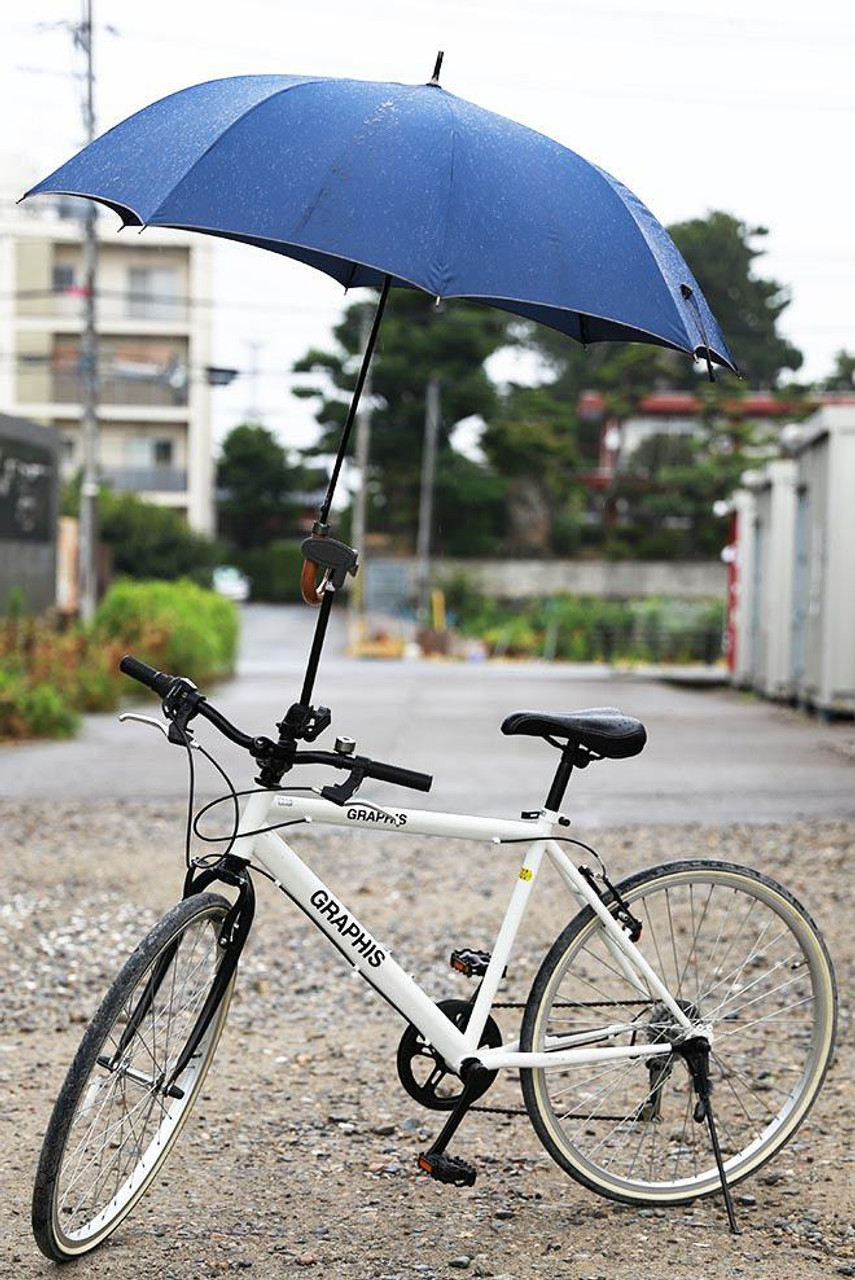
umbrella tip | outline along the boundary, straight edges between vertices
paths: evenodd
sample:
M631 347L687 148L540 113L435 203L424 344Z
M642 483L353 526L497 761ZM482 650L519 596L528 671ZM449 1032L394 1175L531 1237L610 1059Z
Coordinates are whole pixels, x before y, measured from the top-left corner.
M439 86L439 77L444 57L444 51L438 51L432 77L428 83L435 86Z

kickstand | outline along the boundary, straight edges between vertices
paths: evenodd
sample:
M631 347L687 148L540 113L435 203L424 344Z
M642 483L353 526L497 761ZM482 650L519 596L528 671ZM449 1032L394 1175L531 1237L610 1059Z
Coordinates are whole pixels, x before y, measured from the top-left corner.
M735 1235L742 1234L736 1219L731 1192L727 1180L715 1123L713 1109L709 1096L705 1101L699 1101L696 1111L696 1120L698 1109L704 1107L708 1128L719 1175L731 1233Z
M716 1127L711 1097L712 1087L709 1072L709 1044L704 1037L695 1037L674 1047L685 1058L698 1098L693 1115L695 1123L701 1123L706 1120L720 1181L731 1234L741 1235L741 1229L737 1222L730 1188L728 1183Z

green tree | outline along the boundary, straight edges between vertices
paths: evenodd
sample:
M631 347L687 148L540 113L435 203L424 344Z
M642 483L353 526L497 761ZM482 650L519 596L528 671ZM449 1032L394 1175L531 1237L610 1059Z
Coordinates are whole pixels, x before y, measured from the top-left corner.
M508 341L509 319L494 310L456 301L437 307L434 300L417 291L396 290L389 301L372 367L373 406L370 476L377 512L385 530L411 543L416 528L424 429L426 384L435 371L441 375L441 414L438 479L438 509L444 539L450 546L465 533L473 505L483 498L489 479L453 451L448 438L457 422L476 414L488 419L496 407L496 393L483 365L489 356ZM374 312L372 302L351 305L333 332L335 345L331 351L311 350L295 366L296 371L325 375L322 383L300 388L296 394L318 400L316 415L322 434L314 452L328 454L336 452L358 366L367 318Z
M258 423L247 422L237 426L223 439L217 474L219 492L218 509L220 532L238 549L261 548L296 531L296 521L300 508L291 495L306 489L317 488L323 477L291 459L272 431Z
M759 466L777 451L774 429L759 427L740 412L738 402L732 402L728 411L724 411L712 387L705 394L700 431L694 436L652 436L643 441L628 460L615 485L616 506L620 514L617 527L607 540L607 552L644 558L706 559L717 557L726 539L726 528L712 510L715 502L729 497L738 486L744 470Z
M135 493L116 492L103 485L98 494L98 540L110 547L113 573L118 576L140 579L174 579L188 576L203 585L210 585L212 568L222 561L222 548L218 542L192 529L177 511L144 500ZM63 486L61 501L62 515L79 517L81 474Z
M481 445L495 472L506 479L507 545L513 554L543 556L553 551L557 524L561 526L565 551L571 549L572 511L568 494L572 494L572 478L580 463L576 437L578 424L575 408L557 398L550 389L514 385L508 388L482 436Z
M778 332L778 321L792 299L789 289L776 280L755 274L754 262L763 255L768 228L750 225L723 211L712 211L703 217L672 225L668 229L693 272L730 345L745 380L752 387L774 388L783 370L797 371L804 360L799 350ZM683 385L690 385L683 364Z
M855 353L842 349L835 353L835 363L831 374L821 383L823 389L831 391L855 392Z
M142 579L172 579L190 577L205 585L210 585L211 570L222 559L222 550L215 541L191 529L176 511L144 501L135 494L101 490L98 503L99 539L111 547L113 572L118 576Z
M727 212L711 211L707 216L672 225L668 229L692 270L722 328L744 378L744 388L775 387L785 370L796 371L802 364L802 354L778 332L778 323L791 298L788 289L775 280L758 275L754 266L763 253L767 228L750 226ZM641 344L596 344L587 350L552 330L532 325L526 335L527 344L543 359L550 388L557 399L575 405L584 389L600 390L610 411L620 417L628 416L648 393L658 389L701 389L707 374L703 362L693 362L680 353ZM741 394L728 374L716 373L723 398ZM597 442L589 434L585 451L588 455Z

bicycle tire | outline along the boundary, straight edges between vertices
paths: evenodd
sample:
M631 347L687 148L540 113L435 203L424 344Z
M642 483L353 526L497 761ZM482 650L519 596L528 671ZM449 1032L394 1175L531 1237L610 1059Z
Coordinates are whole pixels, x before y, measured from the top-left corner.
M205 999L223 953L218 941L221 924L231 906L225 896L202 892L181 901L156 924L124 964L88 1026L58 1096L44 1139L33 1190L32 1228L38 1246L48 1259L64 1263L99 1246L121 1223L154 1180L181 1131L205 1078L225 1023L234 982L234 974L193 1057L169 1093L169 1077ZM139 1025L127 1030L144 1007ZM128 1039L117 1058L123 1031Z
M770 1160L802 1123L820 1088L833 1053L836 1023L836 986L828 950L810 915L788 891L760 872L715 860L686 860L641 871L616 886L643 927L639 946L675 997L713 1027L710 1064L716 1120L729 1184L734 1186ZM692 1119L695 1096L685 1062L675 1053L667 1057L623 1059L571 1068L521 1070L522 1096L535 1131L552 1158L579 1183L613 1200L650 1205L679 1204L720 1191L721 1184L705 1127ZM602 926L590 907L584 908L556 939L534 980L522 1020L521 1050L543 1049L547 1034L567 1034L573 1022L595 1027L624 1018L626 1029L599 1042L610 1045L677 1038L677 1023L650 991L634 990L605 946Z

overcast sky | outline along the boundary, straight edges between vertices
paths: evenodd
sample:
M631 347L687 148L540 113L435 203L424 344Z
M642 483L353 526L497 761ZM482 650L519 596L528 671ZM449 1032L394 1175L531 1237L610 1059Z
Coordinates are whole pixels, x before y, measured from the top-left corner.
M233 74L289 72L420 83L429 78L437 48L446 50L442 81L447 89L553 136L626 182L665 224L720 208L771 229L762 270L792 285L793 303L786 314L783 330L806 355L805 375L816 378L829 370L835 349L855 346L855 286L853 132L855 117L855 11L841 0L696 0L396 0L244 0L231 5L185 0L146 0L142 5L95 0L98 132L155 99L192 83ZM216 360L246 369L255 343L260 376L255 397L266 421L287 443L302 444L312 436L311 410L289 395L288 368L308 345L324 344L342 307L342 290L319 272L257 249L215 242ZM0 153L18 152L43 177L82 145L78 84L68 73L78 65L67 31L51 25L81 16L78 0L32 0L16 6L7 1L0 16ZM239 420L254 399L248 378L215 393L215 423L218 436Z

